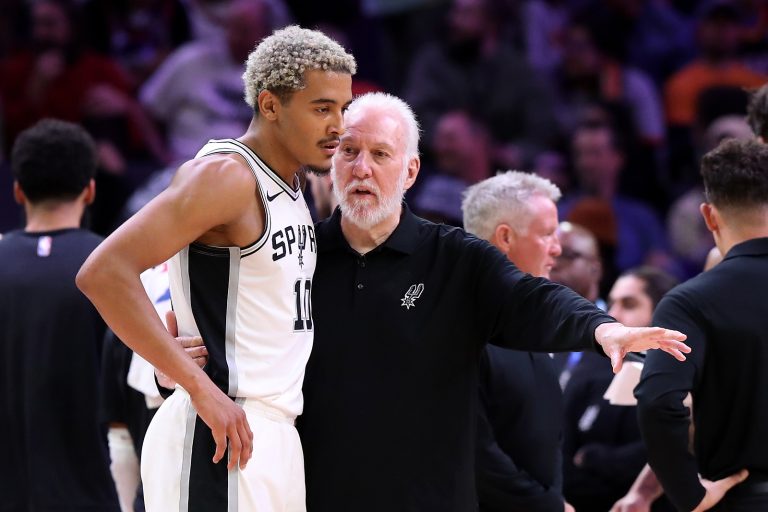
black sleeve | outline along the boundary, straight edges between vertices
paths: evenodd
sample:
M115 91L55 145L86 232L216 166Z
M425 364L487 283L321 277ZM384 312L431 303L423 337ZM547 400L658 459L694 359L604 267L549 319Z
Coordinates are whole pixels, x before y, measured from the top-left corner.
M672 503L680 510L693 510L705 496L705 490L698 479L698 468L695 458L689 451L689 409L683 405L683 400L693 388L705 357L706 347L704 332L695 318L695 309L678 293L673 292L661 301L654 314L653 325L679 330L687 335L686 342L692 349L685 362L680 362L663 351L649 351L635 394L638 401L638 417L641 433L647 449L648 461Z
M595 341L594 332L601 323L616 322L613 318L568 288L545 279L533 277L520 271L493 246L487 244L473 249L480 251L475 289L475 300L481 332L487 332L490 343L512 349L540 352L556 352L590 350L602 351ZM469 243L477 244L478 240Z
M101 420L104 424L128 422L127 406L125 397L127 384L126 379L127 375L125 369L121 351L123 344L110 329L106 329L102 350L102 362L100 372L100 402L99 407Z
M477 440L476 451L476 477L479 502L483 511L490 512L562 512L565 504L561 493L555 486L547 488L522 469L518 468L512 459L498 444L486 412L486 390L483 384L488 370L487 352L483 351L479 367L480 375L480 402L478 406Z

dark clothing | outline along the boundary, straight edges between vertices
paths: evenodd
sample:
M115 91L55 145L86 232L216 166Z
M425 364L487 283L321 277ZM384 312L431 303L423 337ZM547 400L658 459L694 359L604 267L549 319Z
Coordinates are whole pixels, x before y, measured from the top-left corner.
M116 493L110 472L105 432L98 416L99 394L99 372L104 325L95 309L75 285L75 275L86 258L102 239L87 231L76 229L67 229L50 232L30 233L14 230L0 241L0 384L0 437L5 444L0 463L0 511L119 511Z
M146 404L145 395L128 385L127 378L133 355L133 351L117 338L113 332L108 329L104 341L101 380L102 392L101 409L100 414L104 423L118 423L125 424L131 436L136 453L140 457L143 440L150 422L157 409L149 409Z
M768 474L768 383L768 309L765 291L768 287L768 238L759 238L740 243L732 248L720 264L674 289L661 301L654 314L653 324L679 330L688 335L686 343L693 349L683 364L657 350L649 354L634 396L638 398L638 416L650 463L670 500L679 510L692 510L706 494L696 474L710 480L720 479L745 468L751 471L750 479ZM688 392L692 392L695 429L694 456L688 450L689 430L688 409L681 404Z
M594 328L613 319L565 287L521 273L495 248L457 228L437 225L416 217L405 207L399 225L385 242L364 256L351 249L342 235L339 210L316 227L319 253L312 291L316 341L307 368L304 388L305 408L298 425L304 447L308 511L378 511L465 512L476 509L474 461L478 357L486 340L522 349L547 351L594 347Z
M640 436L634 407L611 405L603 396L614 376L610 366L600 356L585 352L573 368L564 392L565 411L564 420L564 493L567 501L579 512L606 512L627 493L646 462L645 450ZM574 456L580 452L583 456L581 465L574 464Z
M523 352L488 345L482 353L479 368L480 398L476 455L477 490L481 512L562 512L564 507L562 492L562 466L561 453L563 405L561 392L551 357L547 354Z

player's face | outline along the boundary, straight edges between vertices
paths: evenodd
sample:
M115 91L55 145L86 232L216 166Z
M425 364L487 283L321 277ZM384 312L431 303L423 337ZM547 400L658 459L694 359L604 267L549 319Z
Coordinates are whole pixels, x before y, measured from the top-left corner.
M561 247L557 236L558 220L557 210L554 202L544 196L534 195L528 200L528 204L531 221L526 231L516 233L515 243L511 245L508 255L509 259L515 263L518 268L535 276L549 278L551 270L555 263L555 259L561 254Z
M334 157L332 175L334 192L346 218L362 228L368 229L390 217L399 214L404 191L412 184L416 174L411 175L405 156L405 140L403 135L405 131L400 120L396 117L381 111L357 112L347 116L347 125L338 150Z
M318 70L310 70L305 73L306 87L293 93L289 99L280 105L280 113L277 123L282 136L282 141L288 151L300 166L304 166L320 173L329 172L332 157L338 145L340 136L344 133L343 112L352 99L350 74Z
M626 326L635 327L642 327L649 326L652 320L653 308L652 300L645 292L644 282L640 279L632 275L619 278L613 286L609 294L609 309L608 313Z

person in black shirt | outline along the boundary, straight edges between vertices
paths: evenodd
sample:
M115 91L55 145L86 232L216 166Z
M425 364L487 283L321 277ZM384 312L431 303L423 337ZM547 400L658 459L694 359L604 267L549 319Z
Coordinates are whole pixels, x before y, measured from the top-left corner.
M701 167L707 201L701 207L702 214L724 259L712 269L675 288L660 303L652 319L655 325L672 325L685 330L694 349L692 358L680 366L656 353L649 354L635 393L642 436L647 448L649 463L672 503L680 510L759 511L768 509L768 395L764 391L768 385L768 353L765 349L768 338L765 321L768 316L768 303L764 299L764 291L768 285L768 146L755 141L728 140L705 155ZM688 412L682 401L689 391L693 398L694 423L693 454L689 453Z
M476 468L479 506L481 511L561 512L574 510L564 500L562 493L561 423L557 420L563 416L562 395L553 363L549 354L517 351L488 344L481 353L479 371L480 403L478 409ZM557 233L558 217L555 202L560 196L560 190L549 181L533 174L512 171L499 174L475 184L466 191L463 204L464 226L468 232L490 242L521 270L535 276L549 278L550 271L561 251Z
M508 347L540 351L589 349L599 345L618 368L626 351L660 347L683 359L683 334L666 330L626 328L565 287L522 273L493 246L458 229L437 225L414 216L402 201L403 192L412 185L419 171L418 126L407 104L396 98L380 93L364 95L354 101L345 115L346 130L333 159L332 178L340 205L329 219L317 225L318 261L312 292L315 343L304 381L305 410L297 425L304 445L308 511L464 511L476 509L474 454L478 356L486 341Z
M564 492L577 511L606 512L627 492L646 461L645 449L640 436L634 407L614 405L603 397L614 376L594 354L584 353L572 371L572 376L564 391L565 410L564 473ZM641 267L622 274L610 290L608 313L626 326L650 326L653 309L662 296L677 283L674 279L658 269Z
M24 230L12 231L0 240L0 406L0 437L4 443L3 455L0 459L0 509L11 511L120 511L110 472L104 427L99 418L99 365L105 327L95 309L75 287L75 274L101 238L79 227L84 210L95 198L94 175L97 163L93 141L81 127L60 121L44 120L20 134L13 147L11 161L14 174L14 196L27 213Z

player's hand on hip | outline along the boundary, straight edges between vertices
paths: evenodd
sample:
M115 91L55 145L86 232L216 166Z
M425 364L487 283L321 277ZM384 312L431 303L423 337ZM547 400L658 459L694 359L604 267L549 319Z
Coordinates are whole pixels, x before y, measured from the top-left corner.
M617 322L600 324L595 331L595 339L601 346L606 355L610 358L614 373L616 373L621 369L624 357L630 352L640 352L651 349L661 349L681 361L685 360L685 353L692 351L686 344L682 343L688 336L678 331L657 327L629 327Z
M208 353L202 338L198 336L179 336L177 323L175 313L169 310L166 314L166 323L169 333L174 336L184 349L187 355L191 357L201 369L207 364L208 358Z
M565 502L564 505L564 512L575 512L575 508L567 502Z
M208 363L208 353L201 337L197 336L182 337L178 336L178 328L175 313L169 310L166 314L166 325L168 331L184 349L187 354L191 357L201 369ZM163 388L172 389L176 386L176 382L159 370L155 368L155 374L159 383Z
M707 491L703 499L699 504L692 512L702 512L708 510L717 504L731 488L745 480L749 475L748 470L744 469L725 478L715 481L711 481L704 479L699 479Z
M231 470L239 463L240 469L244 469L252 454L252 447L253 435L247 421L246 415L242 408L215 386L211 381L211 385L191 396L193 404L199 416L210 427L216 445L216 449L212 459L215 464L221 461L225 454L229 442L229 457L226 469Z

